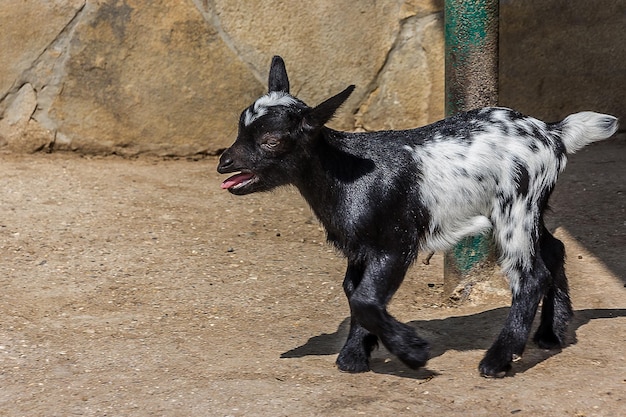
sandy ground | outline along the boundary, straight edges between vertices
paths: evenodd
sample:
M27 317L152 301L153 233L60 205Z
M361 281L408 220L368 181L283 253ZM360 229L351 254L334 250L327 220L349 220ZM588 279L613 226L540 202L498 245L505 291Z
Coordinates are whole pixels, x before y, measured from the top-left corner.
M432 357L426 368L411 372L382 348L375 352L371 372L354 375L339 372L333 364L347 333L348 307L341 289L344 260L324 242L324 233L294 189L238 198L220 190L215 157L196 161L81 157L61 154L24 156L0 155L0 416L398 416L625 416L626 407L626 137L587 147L571 159L553 198L549 223L568 249L568 271L576 313L568 346L559 352L544 351L531 344L510 377L496 380L479 377L477 364L499 330L508 309L509 295L497 285L476 289L462 305L452 305L442 293L441 253L427 266L416 262L391 307L391 312L417 329L432 345Z

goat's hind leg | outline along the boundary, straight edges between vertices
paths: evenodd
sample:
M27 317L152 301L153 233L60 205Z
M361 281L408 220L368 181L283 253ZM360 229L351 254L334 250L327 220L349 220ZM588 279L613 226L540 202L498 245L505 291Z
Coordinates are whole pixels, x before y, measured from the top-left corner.
M514 291L511 307L503 328L495 342L488 350L485 356L479 365L480 374L487 377L503 377L511 367L511 362L521 357L525 347L537 309L545 288L550 278L550 274L540 257L536 257L531 271L524 271L520 272L519 282Z
M564 269L565 252L563 243L552 235L544 226L540 243L540 254L549 271L552 278L545 295L543 299L540 324L533 338L538 346L545 349L557 349L563 347L568 324L573 314L566 275Z
M357 373L370 371L369 360L371 353L378 345L378 338L360 325L356 320L353 313L351 315L350 328L347 340L342 348L336 361L337 366L341 371ZM349 263L343 283L344 291L349 301L360 281L364 270L363 266L353 263Z

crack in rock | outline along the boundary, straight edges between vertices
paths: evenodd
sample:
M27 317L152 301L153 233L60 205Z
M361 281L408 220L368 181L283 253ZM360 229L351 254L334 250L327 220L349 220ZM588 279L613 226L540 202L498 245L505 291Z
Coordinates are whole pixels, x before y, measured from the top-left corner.
M207 24L217 31L219 36L224 43L234 54L237 58L248 67L254 77L264 86L266 82L266 76L248 60L244 58L244 54L239 49L234 41L226 31L221 23L214 0L192 0L194 4Z
M355 115L355 128L360 131L414 127L429 122L434 117L441 117L437 109L431 111L428 105L440 98L432 96L433 84L439 81L437 75L433 73L442 63L431 62L433 56L431 43L433 34L438 32L441 37L442 13L437 12L426 15L414 15L401 20L398 32L384 62L369 87ZM440 77L443 84L443 72Z

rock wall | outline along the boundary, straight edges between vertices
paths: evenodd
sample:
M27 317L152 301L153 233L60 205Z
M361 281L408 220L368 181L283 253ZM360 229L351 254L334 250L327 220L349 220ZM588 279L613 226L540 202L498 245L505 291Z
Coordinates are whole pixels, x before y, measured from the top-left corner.
M294 93L313 106L352 83L358 87L332 124L336 128L368 130L419 126L443 117L443 0L321 0L309 2L290 0L95 0L4 0L0 13L0 149L26 153L41 150L71 150L86 153L188 155L218 152L234 140L239 112L265 91L270 56L278 53L286 59ZM557 119L572 111L591 109L611 112L626 119L624 84L626 76L626 12L623 0L584 2L580 0L523 1L501 0L501 102L536 116Z

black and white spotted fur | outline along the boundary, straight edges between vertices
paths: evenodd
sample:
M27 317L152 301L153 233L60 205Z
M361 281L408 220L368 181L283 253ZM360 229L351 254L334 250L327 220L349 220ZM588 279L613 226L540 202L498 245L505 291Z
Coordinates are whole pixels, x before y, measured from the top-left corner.
M485 376L503 376L524 349L538 305L543 298L541 323L533 339L543 348L556 348L562 345L572 310L564 268L564 246L544 227L543 214L559 173L566 167L567 155L590 143L610 137L617 130L617 118L592 112L575 113L556 123L546 123L505 108L485 108L462 113L427 126L411 130L350 133L333 130L324 125L352 92L353 86L313 108L289 94L289 84L283 60L275 56L271 65L268 94L260 98L241 115L237 140L220 158L219 173L239 172L221 185L235 195L269 190L282 185L292 184L297 187L327 231L327 238L347 257L348 265L343 285L351 308L351 326L348 338L337 359L338 368L345 371L360 372L369 370L369 355L379 340L395 355L411 368L423 366L428 358L428 344L410 327L394 319L385 308L399 286L418 251L447 250L463 237L492 231L499 250L501 265L510 282L513 296L509 315L500 334L481 362L478 370Z

